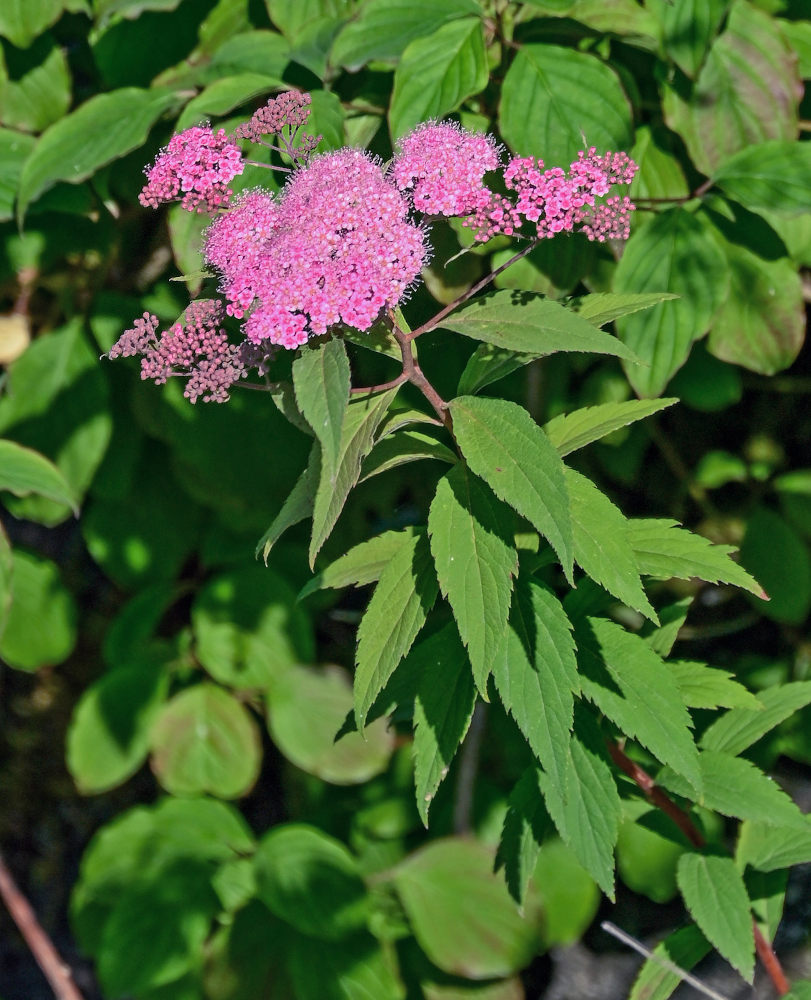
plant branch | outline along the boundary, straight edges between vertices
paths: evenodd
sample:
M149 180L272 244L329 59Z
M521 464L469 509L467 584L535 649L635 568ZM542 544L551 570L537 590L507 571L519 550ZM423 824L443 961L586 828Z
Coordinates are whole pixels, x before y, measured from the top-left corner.
M393 334L401 350L403 365L402 377L404 381L408 381L415 385L431 405L442 423L453 437L453 429L451 416L446 403L438 393L422 371L415 357L412 345L413 334L409 334L399 328L393 313L389 313L389 320L391 324Z
M70 969L60 956L52 942L42 927L30 905L17 886L1 854L0 857L0 896L38 965L48 981L57 1000L83 1000L83 997L73 981Z
M680 808L658 787L653 779L644 769L629 758L618 743L607 741L607 748L612 759L618 767L632 779L643 792L650 802L671 818L694 846L700 848L706 846L706 840L687 812ZM753 932L756 950L762 964L779 996L785 996L791 989L779 961L771 945L763 935L753 918Z
M367 394L388 390L402 384L408 380L404 370L398 376L386 382L377 384L372 386L352 387L349 392L354 395Z

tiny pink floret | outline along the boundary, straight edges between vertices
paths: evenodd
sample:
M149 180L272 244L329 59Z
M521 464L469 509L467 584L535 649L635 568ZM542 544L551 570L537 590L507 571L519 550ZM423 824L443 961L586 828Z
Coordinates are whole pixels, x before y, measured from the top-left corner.
M147 170L147 183L138 197L142 205L153 208L163 203L180 200L183 208L190 211L212 212L227 204L232 194L228 186L234 177L242 173L244 166L240 149L227 135L223 129L214 132L208 127L196 126L175 135L157 157L152 167Z

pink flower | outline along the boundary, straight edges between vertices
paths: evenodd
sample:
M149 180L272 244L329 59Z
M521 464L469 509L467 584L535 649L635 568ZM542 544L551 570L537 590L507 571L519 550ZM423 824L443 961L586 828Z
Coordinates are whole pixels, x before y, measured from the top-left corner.
M243 172L244 166L240 149L221 129L214 133L211 128L195 126L173 136L169 143L159 154L152 167L146 171L148 181L138 198L144 207L156 207L160 204L180 199L183 208L190 211L211 212L228 203L231 194L228 185L233 178Z
M262 137L268 135L277 135L282 145L281 149L290 155L294 162L305 163L322 137L303 133L299 136L299 131L306 123L310 114L311 95L290 91L269 100L265 106L257 111L247 123L237 127L234 135L239 138L245 138L255 143L263 143Z

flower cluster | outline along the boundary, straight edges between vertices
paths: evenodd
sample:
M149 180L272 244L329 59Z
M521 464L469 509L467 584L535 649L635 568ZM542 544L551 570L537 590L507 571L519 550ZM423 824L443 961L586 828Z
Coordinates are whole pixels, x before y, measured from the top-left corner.
M322 137L299 132L309 119L311 98L309 94L303 94L296 91L289 91L269 100L266 105L255 112L249 121L237 127L234 136L276 148L287 153L297 163L305 163ZM262 136L276 135L282 144L282 148L264 142Z
M210 127L196 126L173 136L168 145L157 157L152 167L146 171L148 181L139 196L140 203L146 207L156 207L160 204L180 199L183 207L189 211L212 212L228 203L231 193L228 186L232 179L243 172L244 166L240 149L221 129L214 133Z
M211 300L198 300L191 303L184 316L184 323L177 323L158 335L159 322L156 316L146 313L134 322L133 328L125 331L107 354L111 358L141 355L141 376L143 380L152 379L158 386L174 376L187 378L184 394L193 404L200 398L205 402L225 402L228 398L228 391L233 384L246 377L248 368L265 369L269 349L267 345L231 344L222 328L224 313L221 303Z

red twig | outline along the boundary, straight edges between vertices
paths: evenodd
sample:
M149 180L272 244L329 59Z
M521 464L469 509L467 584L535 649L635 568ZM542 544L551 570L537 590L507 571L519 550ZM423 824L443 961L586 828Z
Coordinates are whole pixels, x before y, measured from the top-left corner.
M695 847L703 847L706 842L700 830L696 827L688 813L675 804L655 783L651 776L640 766L628 757L620 745L607 740L608 749L614 763L637 784L649 801L671 818ZM753 933L757 954L779 996L785 996L791 989L779 961L771 945L760 931L757 921L753 919Z
M61 958L50 939L40 924L32 908L17 886L1 854L0 857L0 896L36 961L49 983L57 1000L83 1000L83 997L73 981L70 969Z

